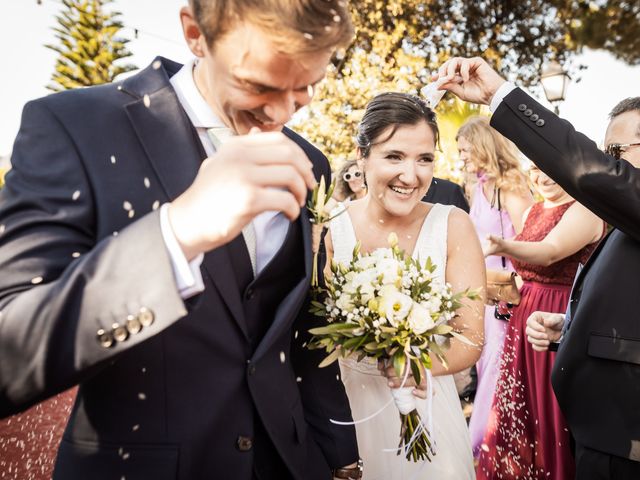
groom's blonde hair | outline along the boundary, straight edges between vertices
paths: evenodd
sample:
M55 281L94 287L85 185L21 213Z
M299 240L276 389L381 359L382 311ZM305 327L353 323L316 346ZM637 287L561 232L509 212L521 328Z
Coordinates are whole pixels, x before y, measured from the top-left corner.
M201 31L210 47L239 23L244 22L251 24L272 35L281 52L287 54L305 54L345 47L352 41L354 31L346 0L189 0L192 11Z

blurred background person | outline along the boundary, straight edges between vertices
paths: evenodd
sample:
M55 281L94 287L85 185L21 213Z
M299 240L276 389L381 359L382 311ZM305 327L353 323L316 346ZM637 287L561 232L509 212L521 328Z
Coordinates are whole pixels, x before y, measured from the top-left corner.
M509 319L496 391L479 457L477 475L479 479L518 479L522 478L545 479L572 479L575 475L575 464L570 445L570 434L553 392L550 379L556 352L535 352L527 342L525 331L527 318L534 311L564 313L569 299L572 283L580 264L585 263L606 231L604 222L572 198L556 183L533 165L530 171L530 179L543 200L534 204L525 214L523 231L511 241L491 234L484 246L485 255L503 255L510 258L517 272L524 281L521 291L521 301Z
M364 174L358 165L356 159L351 159L345 161L341 168L336 175L336 186L333 197L337 200L346 203L352 200L361 199L366 195L367 191Z
M466 172L475 175L477 180L469 192L471 206L470 215L480 239L484 239L491 234L506 238L511 238L522 229L522 220L524 212L533 204L534 200L529 189L527 177L522 169L518 151L513 144L490 126L487 117L471 117L459 130L456 137L460 158L464 163ZM487 305L485 309L484 338L484 347L480 360L476 363L477 377L477 385L473 408L469 426L474 455L477 457L484 434L498 376L500 358L506 330L506 322L495 317L495 307ZM491 255L484 258L487 269L502 269L513 270L511 263L503 257Z
M436 177L434 177L426 194L423 198L422 201L429 203L439 203L445 205L454 205L468 213L471 210L469 204L462 187L456 183L448 180Z

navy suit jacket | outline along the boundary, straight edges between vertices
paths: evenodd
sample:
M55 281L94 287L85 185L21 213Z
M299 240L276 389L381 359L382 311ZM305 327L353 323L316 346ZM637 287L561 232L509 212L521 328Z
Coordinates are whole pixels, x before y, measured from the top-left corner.
M315 319L306 313L311 269L310 222L305 209L298 221L304 243L303 256L289 260L304 265L304 275L280 304L264 337L254 349L248 337L243 305L227 245L206 253L202 267L206 291L185 303L180 299L161 232L157 206L179 196L194 180L202 159L195 133L168 80L181 66L163 58L124 82L55 94L26 104L5 188L0 194L0 303L0 417L12 414L78 383L78 397L58 455L56 478L101 479L127 478L180 479L252 479L253 455L249 440L259 417L275 448L295 479L330 479L329 469L354 462L358 457L353 427L334 426L329 419L350 420L350 408L336 366L318 369L322 353L301 348ZM284 133L304 149L314 166L315 176L330 175L328 162L321 152L287 129Z
M557 353L552 376L553 389L577 443L602 452L640 461L640 317L638 313L638 299L640 295L640 171L625 160L617 160L601 152L594 143L519 89L514 89L504 100L492 117L491 125L516 144L520 150L574 198L614 227L598 247L577 277L570 299L572 320Z

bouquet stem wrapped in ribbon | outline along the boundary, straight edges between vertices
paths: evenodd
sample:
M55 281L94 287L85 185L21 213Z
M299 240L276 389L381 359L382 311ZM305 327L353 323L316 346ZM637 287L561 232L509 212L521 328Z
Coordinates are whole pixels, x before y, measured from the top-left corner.
M358 362L366 357L392 364L399 378L404 378L403 386L410 371L418 385L424 372L429 380L433 354L446 367L445 351L454 337L469 345L474 346L466 337L449 325L464 298L477 299L478 292L467 290L454 294L451 289L435 272L437 268L428 257L422 261L408 256L399 248L397 236L392 233L389 238L390 248L378 249L370 253L361 253L359 244L355 247L350 264L331 262L332 277L326 280L324 302L312 301L312 312L327 319L328 325L310 330L314 336L309 344L310 349L324 349L328 354L319 367L328 365L340 358L356 355ZM413 461L430 460L433 454L429 431L419 414L410 388L402 388L393 394L400 412L402 426L398 454L404 452L406 458Z
M307 204L307 208L311 216L312 230L312 250L313 254L311 286L313 290L319 289L318 272L318 257L322 235L326 223L330 222L334 218L347 210L345 209L341 210L340 212L332 216L331 213L337 203L332 197L335 186L335 180L327 187L324 176L321 176L320 181L312 193L312 197Z

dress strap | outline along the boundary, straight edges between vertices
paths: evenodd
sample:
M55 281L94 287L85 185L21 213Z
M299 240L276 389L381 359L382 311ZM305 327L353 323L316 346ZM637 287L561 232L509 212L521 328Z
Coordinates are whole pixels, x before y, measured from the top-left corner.
M435 275L445 280L447 256L448 228L448 217L454 206L450 205L434 204L433 205L424 222L419 235L414 253L414 258L418 258L421 262L425 262L428 256L431 258L432 263L436 265Z
M343 203L339 203L331 212L331 216L337 215L329 223L329 231L332 240L334 260L340 262L346 263L351 262L353 250L357 242L354 229L349 215L348 210L338 215L342 210L348 209Z

